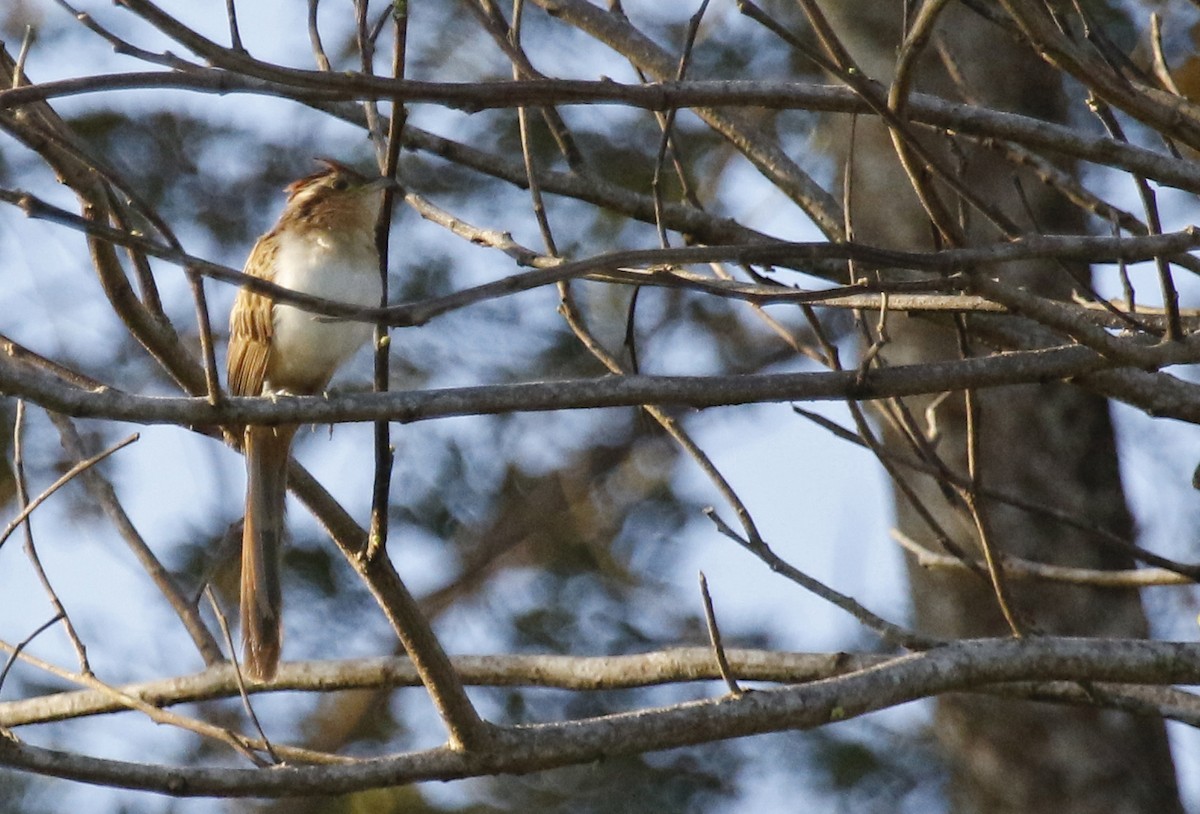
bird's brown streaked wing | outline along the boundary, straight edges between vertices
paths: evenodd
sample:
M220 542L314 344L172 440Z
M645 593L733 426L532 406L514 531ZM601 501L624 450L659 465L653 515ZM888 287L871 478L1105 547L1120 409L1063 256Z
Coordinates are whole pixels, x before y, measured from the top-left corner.
M231 314L227 367L228 371L228 387L234 396L261 396L266 371L273 328L273 300L243 287L238 293L236 302ZM256 243L242 272L264 279L271 279L276 255L277 243L269 233Z

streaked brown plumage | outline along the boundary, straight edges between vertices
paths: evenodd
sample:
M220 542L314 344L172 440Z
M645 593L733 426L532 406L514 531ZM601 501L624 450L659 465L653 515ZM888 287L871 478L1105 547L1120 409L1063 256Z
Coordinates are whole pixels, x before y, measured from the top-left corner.
M357 305L378 305L381 289L373 229L379 213L379 190L388 183L385 179L369 179L336 162L322 159L327 168L288 185L288 203L273 229L257 241L242 271L294 290ZM371 336L370 324L318 316L242 288L231 311L228 359L228 387L237 396L316 394L323 390L338 367ZM275 675L280 655L282 597L279 572L283 538L287 464L296 425L246 427L247 490L242 559L241 610L244 666L250 676L264 681Z

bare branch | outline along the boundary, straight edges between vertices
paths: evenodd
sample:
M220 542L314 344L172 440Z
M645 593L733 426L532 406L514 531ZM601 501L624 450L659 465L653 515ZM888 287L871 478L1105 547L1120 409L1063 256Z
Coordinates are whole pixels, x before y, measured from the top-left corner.
M1200 645L1136 640L1035 637L1023 640L966 640L884 661L878 665L823 681L633 712L502 731L488 751L460 751L445 747L402 754L344 766L283 766L270 771L171 767L84 757L0 739L0 765L92 783L151 790L176 796L275 796L337 793L424 780L443 780L501 772L523 772L784 729L806 729L856 717L930 695L1019 681L1088 681L1153 684L1200 683Z
M730 694L737 696L744 694L744 690L740 687L729 662L722 640L706 578L702 570L699 574L699 582L704 609L706 622L712 648L720 675L725 682Z
M85 488L124 539L138 561L175 612L191 637L206 665L212 665L224 660L221 651L213 636L200 617L197 609L184 595L173 577L162 564L139 533L121 505L111 484L92 464L117 449L113 448L85 460L84 444L73 423L68 418L51 412L49 416L59 433L62 446L69 456L79 462L72 469L79 468ZM127 444L137 439L136 434L122 443Z
M14 518L0 532L0 547L8 538L30 515L38 507L62 487L79 475L121 449L139 440L139 435L134 433L99 453L76 463L37 496L26 503Z
M1066 583L1111 588L1132 588L1158 586L1195 585L1196 578L1162 568L1148 568L1128 570L1103 570L1068 567L1030 561L1017 557L1002 555L1000 559L1006 576L1013 579L1040 579ZM896 529L892 529L890 534L903 548L913 554L921 567L960 570L965 570L969 567L958 558L939 554L929 549Z
M229 398L217 408L198 399L137 396L110 388L86 392L43 372L0 358L0 393L25 397L57 412L76 417L103 418L146 424L176 423L201 426L294 423L328 424L386 419L408 422L459 415L666 404L706 407L777 401L829 400L851 398L866 400L975 387L979 388L1086 376L1124 366L1084 346L1063 346L961 360L923 363L871 371L864 379L855 371L694 377L684 376L635 376L452 388L423 391L393 391L386 394L358 393L324 397ZM1164 387L1120 390L1120 398L1146 410L1200 424L1200 404L1195 394L1200 387L1163 373L1155 374ZM1142 350L1138 355L1152 367L1195 362L1200 358L1200 336L1179 343Z
M710 507L704 512L720 533L736 542L765 563L774 571L815 595L846 612L890 644L914 650L923 650L940 645L941 641L889 622L868 609L852 598L827 586L783 560L759 537L749 539L740 535L733 529Z

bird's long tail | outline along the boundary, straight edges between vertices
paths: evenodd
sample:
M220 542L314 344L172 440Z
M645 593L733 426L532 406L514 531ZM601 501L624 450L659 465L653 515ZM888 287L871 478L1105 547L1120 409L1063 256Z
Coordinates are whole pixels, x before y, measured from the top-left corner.
M283 542L287 463L296 426L248 427L245 438L245 455L248 479L242 550L241 613L244 667L249 675L262 681L274 676L280 659L282 599L280 573Z

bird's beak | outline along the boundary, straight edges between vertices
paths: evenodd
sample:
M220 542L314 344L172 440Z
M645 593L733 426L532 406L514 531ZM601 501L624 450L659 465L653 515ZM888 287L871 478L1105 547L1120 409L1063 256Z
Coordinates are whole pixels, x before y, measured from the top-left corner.
M373 180L367 185L369 189L378 190L390 189L397 190L402 190L402 187L396 179L385 177L380 177Z

